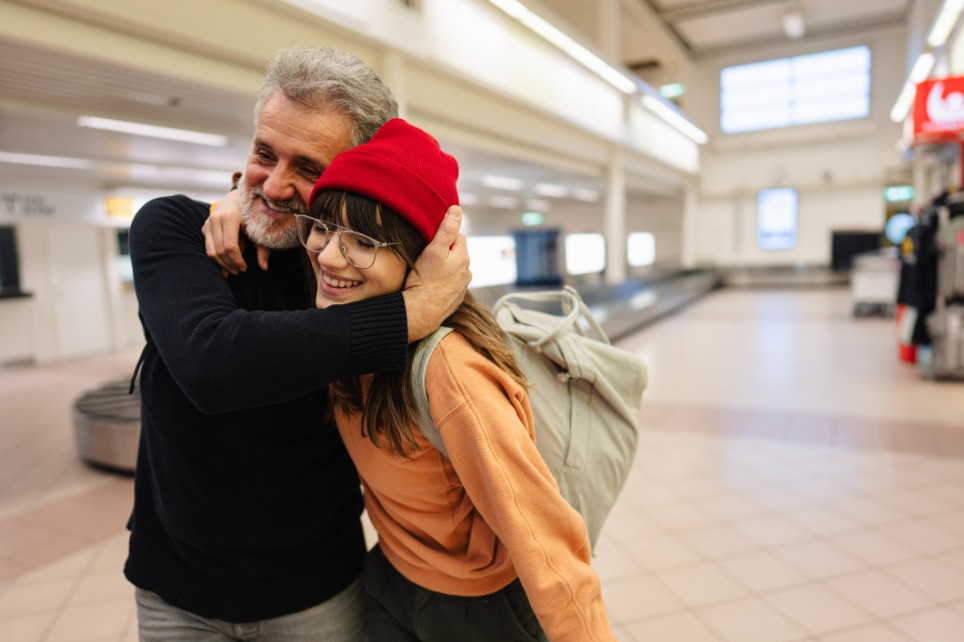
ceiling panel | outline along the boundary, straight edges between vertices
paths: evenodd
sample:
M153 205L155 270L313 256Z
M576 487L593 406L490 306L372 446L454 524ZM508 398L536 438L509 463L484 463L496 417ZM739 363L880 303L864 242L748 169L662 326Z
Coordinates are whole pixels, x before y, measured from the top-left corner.
M677 33L692 52L699 55L724 47L751 47L761 44L771 45L781 39L791 42L782 32L782 17L789 12L799 12L803 18L808 37L826 33L838 33L845 31L852 33L894 24L904 24L912 0L630 0L646 4L653 9L668 26Z
M782 19L784 12L782 5L769 4L750 6L708 14L693 14L696 17L676 20L673 24L676 31L694 48L711 48L769 39L782 36Z
M10 40L0 41L0 139L0 153L26 154L82 160L86 167L52 167L4 162L0 156L0 184L10 185L55 183L64 187L108 189L121 186L172 191L220 192L228 187L231 171L243 168L253 131L253 97L141 72L96 59L72 56ZM512 176L524 180L525 189L517 195L523 200L534 196L536 183L567 184L570 188L603 189L599 178L583 177L526 161L447 144L443 143L458 158L463 172L459 188L480 198L473 210L484 211L491 196L514 194L480 185L482 175ZM226 135L230 143L224 147L213 147L77 127L78 116L93 115Z
M253 95L246 95L139 71L91 57L69 55L7 39L0 40L0 151L64 156L88 159L92 164L88 170L37 168L0 162L0 182L19 182L26 176L106 187L120 184L178 189L207 189L220 184L221 176L244 163L252 130ZM620 0L624 63L631 64L653 58L654 24L643 24L653 14L680 35L694 57L708 55L722 47L750 47L782 38L779 21L789 4L783 0ZM886 21L903 25L910 0L798 0L810 29L875 27ZM463 169L463 189L483 194L486 190L476 183L482 174L521 176L529 184L547 182L602 189L599 178L572 175L528 161L488 154L468 147L454 150ZM96 115L227 135L231 143L222 149L83 129L75 125L79 115ZM541 3L569 25L579 26L590 41L599 38L596 3L583 0L545 0Z

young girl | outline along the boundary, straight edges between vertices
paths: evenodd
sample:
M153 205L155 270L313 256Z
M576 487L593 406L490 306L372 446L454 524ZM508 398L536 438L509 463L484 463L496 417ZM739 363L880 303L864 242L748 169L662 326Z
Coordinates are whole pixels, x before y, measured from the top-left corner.
M567 504L537 450L524 377L492 316L469 295L445 324L453 328L432 354L425 379L432 413L450 457L435 449L412 422L417 407L412 392L410 372L371 375L334 384L329 395L335 421L363 482L367 510L380 541L367 557L363 580L368 593L368 623L371 640L479 641L544 640L612 640L597 575L590 565L590 546L582 517ZM457 164L428 134L397 118L384 125L370 142L338 155L316 183L309 202L311 216L299 216L299 229L317 281L316 304L320 308L400 291L420 252L433 237L449 205L457 204Z

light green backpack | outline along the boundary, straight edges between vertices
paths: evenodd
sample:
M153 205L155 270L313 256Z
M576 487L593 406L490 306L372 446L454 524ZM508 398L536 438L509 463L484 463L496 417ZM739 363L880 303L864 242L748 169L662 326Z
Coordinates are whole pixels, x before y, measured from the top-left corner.
M567 285L563 291L509 294L499 299L493 307L495 317L514 349L519 365L531 384L528 390L534 418L537 448L557 481L563 496L584 517L591 542L594 548L604 522L624 485L637 449L640 406L647 379L647 369L640 357L611 345L605 334L575 290ZM425 372L431 353L451 328L442 327L421 341L416 348L412 370L413 387L422 414L415 422L429 441L447 457L447 453L438 430L431 419L425 384ZM561 304L562 316L522 307L524 303L540 306L552 302Z

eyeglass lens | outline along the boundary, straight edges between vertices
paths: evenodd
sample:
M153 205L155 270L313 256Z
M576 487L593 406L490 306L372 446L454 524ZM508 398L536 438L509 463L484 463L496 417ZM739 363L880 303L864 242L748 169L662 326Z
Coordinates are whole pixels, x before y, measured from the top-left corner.
M298 217L298 230L300 239L305 248L312 252L319 253L323 251L334 235L338 235L340 248L345 259L354 266L360 268L367 268L373 265L378 248L377 242L367 236L351 231L330 227L320 221L306 217Z

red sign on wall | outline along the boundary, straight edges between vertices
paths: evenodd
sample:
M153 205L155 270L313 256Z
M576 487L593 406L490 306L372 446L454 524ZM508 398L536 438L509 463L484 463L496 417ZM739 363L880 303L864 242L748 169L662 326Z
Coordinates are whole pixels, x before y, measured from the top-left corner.
M964 140L964 77L952 77L940 79L931 79L917 84L913 115L914 143Z

